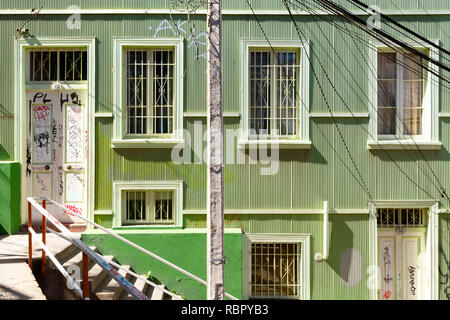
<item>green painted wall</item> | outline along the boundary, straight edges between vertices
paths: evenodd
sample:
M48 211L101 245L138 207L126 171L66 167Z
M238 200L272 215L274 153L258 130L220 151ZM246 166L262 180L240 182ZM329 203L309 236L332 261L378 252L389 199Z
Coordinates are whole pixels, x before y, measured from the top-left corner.
M7 163L0 163L0 234L12 234L19 231L20 223L20 164L15 162Z
M186 230L158 231L139 230L133 231L114 231L118 234L201 278L206 280L206 231L198 229L184 229ZM100 231L95 230L86 232L82 236L82 240L90 246L96 246L103 255L114 255L121 264L129 264L139 274L146 274L148 271L169 289L189 299L206 299L206 287L192 279L149 256L110 236ZM242 281L243 271L242 267L243 245L243 239L241 230L227 229L224 236L225 240L226 263L225 268L225 282L226 292L238 298L242 298Z
M327 262L318 263L314 261L314 254L323 250L323 216L311 214L291 215L271 215L267 214L259 215L225 215L225 228L240 228L246 233L280 234L297 233L304 233L311 234L310 261L311 300L322 299L369 299L369 291L366 284L368 277L366 271L369 265L368 228L368 215L351 215L331 214L329 228L329 258ZM188 228L204 228L206 224L206 215L184 215L184 225Z

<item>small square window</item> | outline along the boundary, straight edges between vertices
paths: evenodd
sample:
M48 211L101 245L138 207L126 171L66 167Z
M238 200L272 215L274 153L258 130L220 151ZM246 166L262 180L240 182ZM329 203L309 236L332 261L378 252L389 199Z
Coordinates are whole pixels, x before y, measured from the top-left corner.
M124 219L124 224L174 224L173 191L153 190L123 190L124 204L123 213Z

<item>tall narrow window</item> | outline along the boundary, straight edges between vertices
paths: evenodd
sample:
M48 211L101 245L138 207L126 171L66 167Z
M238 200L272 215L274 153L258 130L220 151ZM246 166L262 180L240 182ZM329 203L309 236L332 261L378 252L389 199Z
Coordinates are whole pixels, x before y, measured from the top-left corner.
M422 70L423 59L419 56L411 53L405 54L397 52L392 52L378 51L377 91L378 101L378 134L390 136L415 135L422 135L423 129L423 119L424 77Z
M260 136L279 136L287 138L294 138L298 136L298 131L299 115L297 98L299 87L299 75L300 69L298 52L294 51L279 51L275 53L269 50L251 50L250 55L250 102L249 127L251 131Z
M163 136L171 135L174 130L174 55L173 50L148 49L144 50L126 50L127 62L127 76L126 80L127 90L127 134L136 135Z

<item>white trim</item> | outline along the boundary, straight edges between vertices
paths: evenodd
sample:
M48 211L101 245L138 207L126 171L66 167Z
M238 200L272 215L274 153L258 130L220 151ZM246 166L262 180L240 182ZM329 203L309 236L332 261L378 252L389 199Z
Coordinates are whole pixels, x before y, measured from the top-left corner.
M112 148L144 148L148 147L165 148L170 148L179 143L184 143L183 130L183 116L184 104L183 99L184 81L184 47L183 38L159 38L155 39L143 38L134 38L114 37L113 63L114 93L113 104L114 108L113 135L113 139ZM173 47L175 51L175 90L174 94L175 104L175 109L174 114L175 118L172 138L168 139L152 138L126 138L125 135L123 125L124 120L123 95L125 91L123 87L124 80L124 65L123 60L125 47L136 47L149 48L158 46ZM131 143L124 142L129 140Z
M112 210L113 214L113 227L122 227L122 191L131 189L136 190L172 190L174 194L174 224L166 225L168 224L160 225L145 225L154 228L162 227L166 228L171 226L174 227L182 227L183 201L183 181L113 181L113 206Z
M184 112L184 117L193 117L197 118L202 117L207 117L207 113L188 112ZM240 118L240 112L224 112L223 115L224 119L226 117L235 118L233 117Z
M121 140L111 140L111 148L172 148L180 145L184 145L185 141L184 140L166 139L130 139L126 140L125 139Z
M15 140L14 147L14 161L22 164L21 181L21 222L26 221L27 217L26 195L27 191L26 186L26 126L22 125L25 121L26 117L26 90L28 87L25 82L27 65L26 60L26 49L40 47L75 47L86 46L88 53L88 72L87 87L83 83L84 89L87 89L87 104L88 109L87 116L89 137L88 135L88 161L86 170L88 182L87 186L86 217L91 220L94 218L95 184L95 120L93 114L96 106L95 101L95 73L96 69L95 60L96 38L37 38L29 42L23 39L14 39L14 94L15 98L14 103L15 120L14 127Z
M95 113L94 116L96 118L113 118L113 113Z
M300 76L299 81L301 96L301 101L298 101L298 111L300 119L300 127L297 138L291 140L280 137L275 140L268 140L263 142L266 144L278 144L282 147L296 145L290 141L298 141L300 146L311 144L309 140L309 87L310 83L309 78L309 62L307 58L309 55L309 40L304 40L305 45L300 44L298 40L290 39L277 39L269 40L270 44L265 40L241 39L240 44L240 94L241 98L240 105L241 110L240 133L240 144L246 146L248 142L249 124L249 79L249 58L250 48L268 48L272 45L273 48L292 48L300 50Z
M94 213L95 216L99 215L104 216L113 215L113 214L112 210L95 210Z
M427 81L423 99L422 135L417 136L399 133L399 127L404 127L396 122L396 128L398 139L408 147L408 141L415 142L425 150L438 150L441 148L436 145L439 141L439 79L429 71L426 71L427 77ZM369 54L370 68L373 68L368 77L369 103L373 106L369 108L369 131L383 147L386 142L386 148L397 149L396 144L392 141L396 138L380 135L378 134L377 121L378 121L377 106L377 90L378 86L377 79L377 56L379 48L383 48L389 51L393 51L386 44L372 39L369 44L370 49ZM439 53L437 49L425 42L419 41L403 40L406 44L417 49L426 49L430 52L429 57L435 60L439 60ZM381 149L380 145L375 147L376 141L368 140L368 149ZM439 73L439 69L434 63L429 63L430 67L435 73ZM399 88L401 82L397 80L397 101L401 96ZM402 72L401 65L397 65L397 78ZM437 45L441 45L439 40L430 40ZM396 103L401 106L402 102L401 99ZM396 59L402 56L397 53ZM398 148L402 148L398 141ZM401 107L399 111L401 114Z
M441 112L437 115L440 117L446 118L450 117L450 112Z
M310 141L292 140L286 140L281 139L277 140L239 140L238 143L238 148L248 148L251 146L257 146L261 145L268 146L277 145L281 149L311 149L312 142Z
M226 209L224 214L237 215L259 215L263 214L278 215L316 215L323 214L323 209L300 209L296 210L284 209L239 209L241 210ZM344 215L348 214L365 215L369 214L369 209L331 209L327 212L330 214L337 214ZM206 210L197 209L191 209L187 210L183 210L183 214L188 215L202 215L206 214Z
M245 277L243 285L246 287L244 299L248 299L249 292L248 288L251 280L249 276L251 261L250 263L251 255L251 242L266 242L271 243L275 242L292 243L297 243L301 244L301 251L300 255L301 259L300 266L300 277L301 281L300 286L300 300L310 300L311 289L310 284L311 273L310 268L311 253L310 242L311 234L300 233L298 234L246 234L248 239L247 243L248 247L246 248L248 263L247 261L248 270L244 270Z
M38 13L41 15L71 15L75 13L82 15L118 15L131 14L152 15L187 14L187 11L183 10L157 9L82 9L78 10L58 9L43 9ZM406 10L402 11L394 10L383 10L383 14L388 15L402 16L415 15L450 15L450 9L442 9L440 10L430 10L426 12L418 10ZM27 15L31 14L31 10L19 9L4 9L0 11L0 15ZM254 10L256 15L273 15L277 16L282 15L290 15L286 10ZM229 9L222 11L222 15L253 15L252 10L245 10ZM290 9L294 16L311 16L310 12ZM337 14L324 10L314 11L314 14L321 15L335 15ZM351 12L354 14L360 16L368 16L367 12L359 10ZM206 15L206 9L199 9L195 11L195 15Z
M380 149L389 150L416 150L420 149L421 150L441 150L442 142L437 141L405 140L377 140L379 141L367 140L367 149L372 150L382 150Z
M430 208L439 203L435 200L378 200L374 201L369 201L369 204L373 204L377 208Z
M361 118L367 118L369 117L369 113L368 112L358 113L352 113L354 114L348 113L333 113L333 115L330 115L332 114L326 112L324 113L316 113L312 112L311 114L310 112L310 118L354 118L352 117Z

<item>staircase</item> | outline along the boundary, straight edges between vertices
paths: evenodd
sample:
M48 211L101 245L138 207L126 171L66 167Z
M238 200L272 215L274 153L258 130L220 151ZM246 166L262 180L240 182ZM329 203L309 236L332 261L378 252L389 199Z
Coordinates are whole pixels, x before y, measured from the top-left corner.
M135 300L135 298L129 294L97 264L91 259L89 259L89 281L90 299L95 300ZM83 272L82 253L74 244L68 244L63 250L54 255L56 258L70 275L74 274L75 270L79 270L79 279L81 279ZM135 286L139 290L152 300L171 300L172 297L157 289L147 283L141 279L135 277L120 268L113 266L116 271ZM50 270L57 270L52 261L47 256L47 264ZM119 264L114 256L104 256L105 260L114 262ZM135 271L128 265L121 266L128 270ZM94 246L89 248L101 255L99 251ZM71 291L75 299L79 297L75 291ZM78 285L82 288L82 280L77 280ZM159 285L159 287L165 289L165 285Z

